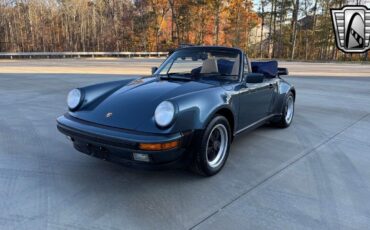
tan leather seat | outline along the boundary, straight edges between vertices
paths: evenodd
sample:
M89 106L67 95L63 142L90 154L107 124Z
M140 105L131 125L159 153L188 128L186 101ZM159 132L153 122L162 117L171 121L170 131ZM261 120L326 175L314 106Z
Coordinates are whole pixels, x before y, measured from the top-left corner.
M240 64L239 60L239 56L235 59L234 64L232 70L231 75L238 75L239 73L239 68Z
M219 71L218 72L218 67L217 60L213 58L209 58L205 60L204 59L201 70L200 74L201 73L218 73Z

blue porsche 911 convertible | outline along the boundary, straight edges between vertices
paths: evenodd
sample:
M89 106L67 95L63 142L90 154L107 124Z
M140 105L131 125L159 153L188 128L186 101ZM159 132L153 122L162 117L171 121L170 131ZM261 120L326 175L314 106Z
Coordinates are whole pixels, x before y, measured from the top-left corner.
M234 137L244 131L250 130L267 123L283 128L287 127L292 123L296 93L295 88L280 77L288 74L287 68L278 68L277 61L261 62L249 62L248 58L240 49L223 47L205 46L193 46L176 49L158 68L152 67L152 76L104 83L70 90L67 100L69 111L57 119L57 128L72 141L74 148L83 153L110 161L138 167L147 167L152 168L177 165L185 165L202 175L209 176L216 174L222 169L228 157L230 146Z

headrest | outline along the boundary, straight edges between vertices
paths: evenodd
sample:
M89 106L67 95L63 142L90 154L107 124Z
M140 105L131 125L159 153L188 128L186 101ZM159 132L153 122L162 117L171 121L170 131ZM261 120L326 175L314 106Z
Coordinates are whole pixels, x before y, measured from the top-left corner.
M205 60L204 59L201 71L201 73L218 73L219 71L218 72L218 67L216 59L212 58L209 58Z

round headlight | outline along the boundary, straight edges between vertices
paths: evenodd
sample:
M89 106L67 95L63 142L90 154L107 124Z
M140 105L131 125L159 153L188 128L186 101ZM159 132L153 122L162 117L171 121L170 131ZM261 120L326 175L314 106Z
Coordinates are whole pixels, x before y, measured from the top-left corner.
M82 94L80 90L78 89L74 89L70 91L67 98L67 102L69 109L73 110L77 108L80 104L82 100Z
M155 111L155 120L157 124L158 125L162 127L168 126L173 120L175 115L175 109L174 104L168 101L164 101L158 105Z

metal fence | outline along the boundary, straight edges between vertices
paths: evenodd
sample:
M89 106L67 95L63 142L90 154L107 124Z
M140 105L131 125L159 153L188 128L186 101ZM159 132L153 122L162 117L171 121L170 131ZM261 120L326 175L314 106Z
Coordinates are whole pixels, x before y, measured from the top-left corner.
M0 58L5 58L9 59L18 58L31 58L29 59L36 58L73 58L89 57L93 58L98 57L125 57L129 58L136 57L166 57L168 54L168 52L0 52Z

